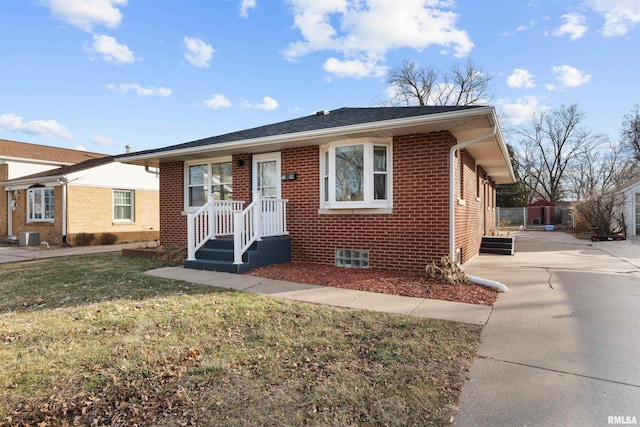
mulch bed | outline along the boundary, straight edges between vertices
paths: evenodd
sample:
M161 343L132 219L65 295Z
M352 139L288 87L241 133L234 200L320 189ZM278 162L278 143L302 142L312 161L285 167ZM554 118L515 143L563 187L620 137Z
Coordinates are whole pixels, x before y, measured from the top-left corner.
M252 270L244 274L265 278L309 284L396 295L443 300L490 306L494 304L497 298L497 291L480 285L450 285L441 279L425 279L419 275L379 269L359 269L341 268L333 266L305 263L285 263Z

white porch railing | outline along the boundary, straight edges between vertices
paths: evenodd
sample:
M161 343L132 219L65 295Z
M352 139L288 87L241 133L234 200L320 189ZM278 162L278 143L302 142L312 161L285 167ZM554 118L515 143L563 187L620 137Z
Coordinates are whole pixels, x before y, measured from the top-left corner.
M234 264L242 264L242 255L255 241L259 241L263 237L287 235L286 210L287 200L282 199L262 198L259 192L253 192L253 202L243 210L244 202L240 201L210 201L195 212L188 214L188 260L195 260L195 253L209 240L220 236L234 235Z
M197 211L188 214L188 260L195 260L195 252L199 249L209 240L218 236L233 235L233 212L242 210L244 205L243 201L211 200L211 195L209 195L210 201L201 207Z

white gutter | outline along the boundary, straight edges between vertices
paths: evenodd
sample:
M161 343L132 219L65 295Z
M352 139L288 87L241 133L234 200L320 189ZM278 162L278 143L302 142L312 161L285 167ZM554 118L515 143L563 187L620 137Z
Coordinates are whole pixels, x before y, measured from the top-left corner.
M456 250L455 237L455 152L473 144L478 143L495 136L497 129L497 123L492 123L490 133L473 139L459 143L451 147L449 154L449 246L449 254L452 261L456 260L455 253ZM497 289L501 292L509 290L505 285L499 282L467 275L468 279L473 283Z

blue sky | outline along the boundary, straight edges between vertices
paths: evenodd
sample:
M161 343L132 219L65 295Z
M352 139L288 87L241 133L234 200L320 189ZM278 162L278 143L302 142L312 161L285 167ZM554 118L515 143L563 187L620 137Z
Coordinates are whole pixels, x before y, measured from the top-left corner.
M506 127L524 123L533 109L547 109L577 103L587 116L586 126L616 141L623 118L640 100L640 0L284 0L1 0L0 13L0 138L114 154L122 153L128 143L135 151L166 146L311 114L317 110L378 105L390 96L384 73L407 59L443 71L470 58L493 78L493 104Z

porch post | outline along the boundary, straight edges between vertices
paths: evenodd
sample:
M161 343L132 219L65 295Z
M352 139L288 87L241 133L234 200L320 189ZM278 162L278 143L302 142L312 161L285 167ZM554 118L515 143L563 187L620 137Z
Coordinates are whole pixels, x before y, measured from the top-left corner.
M242 221L242 211L233 211L234 233L234 264L242 264L242 239L241 237L244 231Z
M252 217L254 232L256 236L256 240L261 241L262 239L263 229L262 225L263 225L263 212L261 193L260 191L253 191L253 200L256 204L252 213Z
M209 239L216 239L216 229L217 221L215 217L213 198L213 193L207 193L208 197L207 198L209 206L208 219L209 220L208 229Z
M188 255L187 259L191 261L195 259L195 237L194 220L194 216L190 212L187 216L187 220L188 224L187 223L188 243Z

